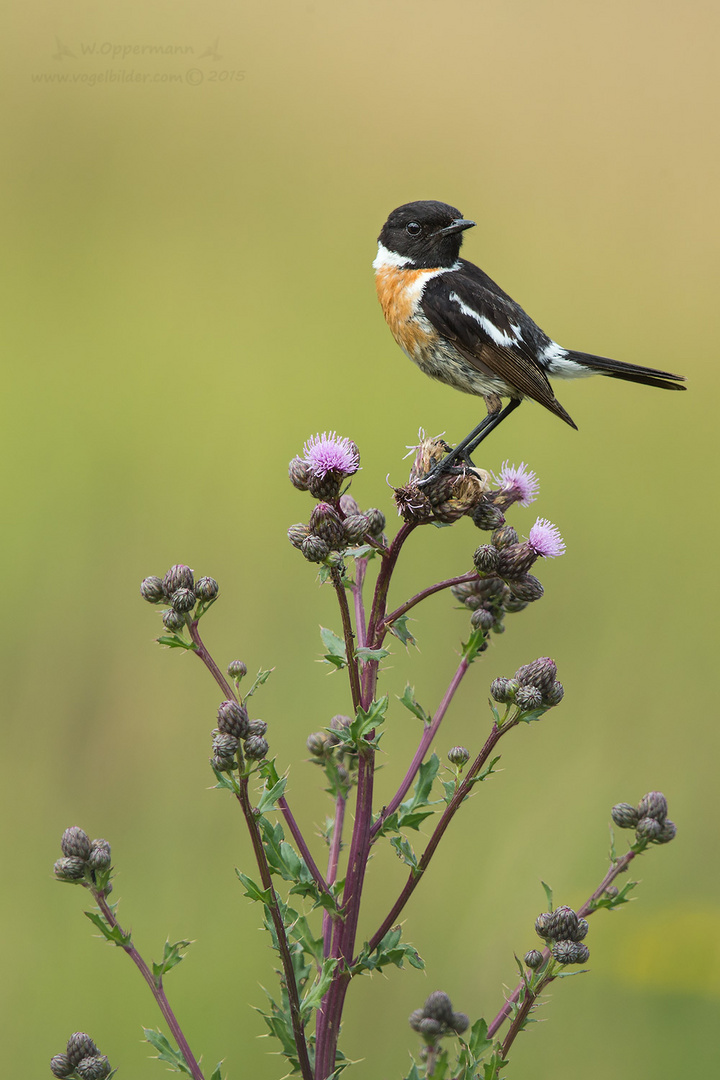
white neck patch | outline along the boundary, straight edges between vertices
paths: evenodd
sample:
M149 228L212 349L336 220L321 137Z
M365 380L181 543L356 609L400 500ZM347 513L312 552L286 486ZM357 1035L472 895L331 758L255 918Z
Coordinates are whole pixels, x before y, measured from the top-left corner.
M377 256L372 265L375 270L378 270L391 267L400 267L413 265L413 261L410 257L402 256L389 250L379 243Z

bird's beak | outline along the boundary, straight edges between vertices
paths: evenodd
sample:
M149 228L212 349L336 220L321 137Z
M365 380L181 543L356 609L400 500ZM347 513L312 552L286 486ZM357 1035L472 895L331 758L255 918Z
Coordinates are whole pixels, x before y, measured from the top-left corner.
M448 235L452 235L473 227L477 224L474 221L466 219L460 218L455 220L448 226L440 230L437 235L447 236Z

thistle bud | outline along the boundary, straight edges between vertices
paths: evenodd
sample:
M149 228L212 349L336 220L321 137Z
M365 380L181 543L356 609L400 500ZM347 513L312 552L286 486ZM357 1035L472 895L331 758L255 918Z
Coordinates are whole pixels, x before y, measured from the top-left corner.
M354 497L350 493L345 493L340 497L339 504L340 508L347 518L348 517L355 516L361 513L360 507Z
M324 540L330 549L337 549L343 545L344 537L343 524L332 506L325 502L320 502L314 508L310 518L310 528L312 533Z
M88 865L91 870L96 871L100 871L105 869L111 865L111 846L107 840L99 838L92 841L91 846L91 851L88 860Z
M307 739L307 748L311 755L320 758L324 757L327 751L331 748L328 744L328 737L325 732L321 732L312 733Z
M174 611L180 614L188 613L194 609L196 602L196 594L192 589L180 588L173 593L171 597L172 606Z
M94 1042L88 1034L83 1032L74 1032L68 1041L66 1051L68 1059L75 1069L79 1062L86 1057L93 1057L98 1055L99 1051Z
M531 685L537 687L542 693L546 692L555 681L557 672L556 663L550 657L542 657L516 670L515 677L521 685Z
M60 1080L64 1080L71 1075L74 1070L74 1066L70 1062L66 1054L57 1054L51 1060L50 1065L50 1069L54 1076Z
M492 545L488 544L479 546L474 554L473 559L475 567L479 574L487 574L495 571L499 562L499 553L497 548Z
M516 579L508 580L508 584L511 591L516 598L527 603L533 602L541 598L544 592L543 586L538 579L529 574L525 574L524 576Z
M509 580L520 578L527 574L537 558L537 554L529 543L518 543L505 546L500 550L497 565L498 574L504 579Z
M369 520L365 514L348 515L343 522L343 531L345 540L350 543L357 543L361 541L368 531L369 527Z
M203 602L208 602L213 600L219 595L219 586L217 581L211 577L206 576L202 578L196 583L195 592L197 599Z
M638 807L638 813L641 818L646 817L653 818L662 823L666 819L668 810L667 800L661 792L653 791L645 795L641 800Z
M564 688L563 684L556 680L543 695L543 703L549 707L554 707L560 703L564 696Z
M309 536L310 532L309 526L302 523L298 523L289 527L287 531L287 536L291 543L295 548L300 549L304 540Z
M310 534L301 544L301 549L304 556L308 561L315 562L321 562L330 554L330 549L327 543L318 536Z
M323 476L310 474L308 478L308 488L313 497L320 500L336 499L340 493L343 478L332 472L328 472Z
M246 757L253 760L262 760L267 754L269 747L268 741L264 738L260 736L251 736L245 740L244 748Z
M497 548L501 550L511 545L518 543L518 535L515 529L511 526L506 525L499 528L495 529L492 535L492 544Z
M524 957L524 962L527 967L534 970L540 967L543 962L543 954L538 950L529 950Z
M256 719L249 722L248 726L247 737L256 736L264 736L267 731L268 726L267 723L260 719Z
M61 881L66 882L80 882L84 877L85 873L86 861L76 856L64 857L56 861L53 868L56 878Z
M386 523L385 515L377 508L372 508L366 511L366 515L368 519L368 530L373 537L379 537L384 531Z
M438 1020L431 1017L425 1017L419 1022L417 1030L428 1040L434 1041L443 1034L445 1025Z
M491 695L496 701L506 704L515 701L515 695L519 687L518 680L499 677L492 682L490 690Z
M109 1075L111 1071L111 1067L108 1058L104 1055L88 1056L81 1060L76 1067L77 1075L83 1080L105 1080Z
M559 906L552 914L549 936L557 940L568 940L575 941L578 930L578 917L575 911L571 908L567 906Z
M505 610L509 613L517 613L525 609L528 605L526 601L519 600L511 594L508 589L508 595L504 602Z
M439 990L430 994L423 1007L424 1016L437 1020L442 1024L451 1024L453 1013L451 1001L447 994Z
M210 760L214 769L219 772L232 772L236 767L236 762L234 758L228 758L214 755Z
M225 733L220 733L213 738L213 749L215 756L227 759L232 759L237 752L238 744L238 740L235 736Z
M228 665L227 674L234 680L242 679L247 673L247 666L242 660L234 660Z
M504 525L505 521L504 515L500 509L491 502L485 499L478 504L470 515L473 522L477 528L486 531L492 531Z
M635 832L635 834L638 840L656 840L662 834L663 828L663 824L654 818L648 817L644 817L639 820Z
M174 609L169 609L163 613L162 619L165 629L173 633L182 631L185 625L185 617Z
M163 581L164 592L170 597L176 591L181 588L190 589L194 589L194 580L193 571L188 567L182 564L175 564L165 575Z
M144 599L150 603L156 604L164 600L165 596L162 579L156 576L149 576L142 581L140 588L141 594Z
M466 1014L459 1012L454 1012L449 1026L459 1035L466 1031L469 1026L469 1018Z
M86 833L79 827L73 826L64 831L61 841L61 848L64 855L69 857L74 856L79 858L85 860L90 856L91 846L90 840Z
M482 607L478 607L473 613L471 617L471 626L475 629L481 628L483 631L487 632L491 630L495 624L496 620L495 615L490 611Z
M551 950L554 957L561 965L565 965L581 963L585 963L589 957L589 950L584 944L575 942L570 940L558 940L553 945Z
M469 751L466 747L460 746L456 746L451 748L447 756L450 763L461 768L466 764L470 756Z
M522 711L529 711L537 709L542 706L542 695L539 688L529 685L519 687L515 695L515 703Z
M609 885L604 891L604 895L611 899L613 899L617 897L619 893L618 887L613 885Z
M655 843L662 844L672 841L675 837L677 832L677 828L675 823L669 819L667 819L662 823L662 827L661 831L655 839Z
M308 464L297 456L290 461L288 468L289 479L295 488L302 491L308 490L308 482L310 475L310 470Z
M542 913L535 919L535 929L538 936L545 939L551 936L550 931L552 927L553 913Z
M573 939L577 942L582 941L587 934L589 927L588 921L584 918L578 917L578 927Z
M612 820L618 828L633 829L637 826L640 817L637 807L633 806L628 803L620 803L612 807L611 814Z
M248 732L249 723L247 709L233 700L222 702L217 711L218 728L222 732L233 736L237 739L244 738Z
M409 1018L409 1025L416 1031L420 1031L420 1024L425 1018L424 1013L422 1009L415 1009Z

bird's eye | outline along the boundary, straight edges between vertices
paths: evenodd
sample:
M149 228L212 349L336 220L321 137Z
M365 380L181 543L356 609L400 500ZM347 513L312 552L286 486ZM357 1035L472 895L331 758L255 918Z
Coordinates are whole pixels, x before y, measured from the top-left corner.
M419 223L415 221L410 221L406 226L406 230L409 235L414 236L418 236L422 231L422 227Z

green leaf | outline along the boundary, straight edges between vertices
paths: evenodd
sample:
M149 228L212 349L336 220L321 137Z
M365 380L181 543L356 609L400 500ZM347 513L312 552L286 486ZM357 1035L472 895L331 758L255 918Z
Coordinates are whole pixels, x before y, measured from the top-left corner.
M254 681L251 685L248 690L242 698L243 703L254 694L258 688L265 683L274 670L274 668L266 670L259 670L257 675Z
M96 912L86 911L84 913L100 932L108 942L119 947L125 947L131 945L132 939L130 932L123 932L118 925L111 927L107 922L104 916Z
M414 698L414 688L408 684L399 700L411 713L426 724L430 724L431 719L425 711Z
M401 615L391 623L387 627L391 633L395 636L405 645L417 645L416 640L408 628L408 615Z
M320 1003L330 987L334 971L340 961L336 958L327 958L322 964L321 968L310 989L301 1002L300 1007L301 1018L306 1019L313 1010L319 1007Z
M540 882L545 892L547 900L548 908L548 912L553 912L553 892L552 888L543 881Z
M488 1037L488 1029L486 1021L481 1017L472 1026L468 1043L469 1050L477 1062L482 1056L493 1044L493 1040Z
M420 970L424 969L424 962L415 949L407 943L401 942L401 928L397 926L388 931L372 953L368 955L367 946L359 955L357 962L352 969L353 974L378 971L382 970L385 966L392 965L402 968L406 959L414 967Z
M325 661L339 668L346 666L347 662L347 654L344 640L336 635L334 632L327 628L321 627L320 630L322 641L327 651L324 657Z
M486 633L482 628L478 627L471 634L468 642L462 644L462 650L463 656L470 664L474 661L480 653L486 638Z
M363 662L367 662L373 660L379 661L390 655L389 651L383 648L377 649L372 649L364 647L361 647L355 650L355 656Z
M405 837L400 836L396 836L391 838L390 842L399 858L415 872L418 872L418 860L409 842Z
M246 890L244 895L254 901L259 901L266 905L270 905L272 898L272 889L263 890L246 875L236 868L236 873L241 883Z
M221 1071L222 1061L217 1064L217 1065L210 1078L210 1080L222 1080L222 1076Z
M445 793L443 798L446 804L449 805L457 790L457 784L456 780L448 781L440 779Z
M237 794L239 789L233 773L220 772L211 761L211 767L216 778L217 782L213 789L225 789Z
M283 796L287 783L288 777L281 777L269 790L266 781L257 809L262 815L269 810L273 809L278 800Z
M638 884L638 881L627 881L620 890L617 896L611 897L603 893L597 900L592 901L591 910L594 911L602 909L612 910L626 903L630 902L635 898L629 896L630 892L635 889Z
M189 940L181 940L171 944L168 940L165 944L163 958L160 963L153 962L152 967L154 977L157 983L160 978L183 960L182 950L187 949L193 942Z
M195 646L193 642L189 642L182 638L176 635L164 635L156 639L157 643L172 648L181 648L187 650L195 651Z
M358 706L355 718L347 728L341 728L332 732L338 741L352 749L357 749L361 739L365 742L365 736L370 732L382 726L389 702L388 696L386 694L382 699L372 702L367 711ZM371 745L377 746L379 738L377 731Z
M183 1073L187 1075L192 1075L191 1071L179 1050L175 1049L161 1031L150 1029L143 1029L146 1040L158 1051L157 1055L157 1059L168 1063L171 1067L172 1071Z

